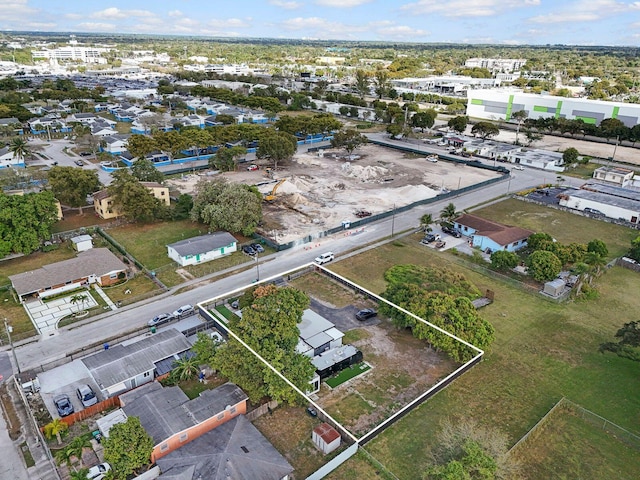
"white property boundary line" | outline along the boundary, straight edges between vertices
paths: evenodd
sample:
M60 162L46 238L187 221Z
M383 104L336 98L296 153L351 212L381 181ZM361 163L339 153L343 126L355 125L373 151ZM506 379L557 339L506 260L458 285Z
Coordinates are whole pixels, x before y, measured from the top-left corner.
M246 348L271 370L290 386L310 404L329 419L346 435L355 443L359 445L364 444L439 390L443 388L456 377L478 362L484 354L484 351L451 333L421 318L401 307L360 286L320 265L311 262L269 277L255 283L229 291L225 293L197 303L197 307L205 314L215 320L231 336ZM219 300L228 298L243 292L251 287L267 283L279 278L285 278L290 274L312 267L316 270L321 270L327 276L336 278L350 287L392 307L420 322L448 336L478 352L477 355L423 393L359 438L354 435L344 426L338 422L321 407L241 339L223 323L214 318L207 310L207 305L215 305Z

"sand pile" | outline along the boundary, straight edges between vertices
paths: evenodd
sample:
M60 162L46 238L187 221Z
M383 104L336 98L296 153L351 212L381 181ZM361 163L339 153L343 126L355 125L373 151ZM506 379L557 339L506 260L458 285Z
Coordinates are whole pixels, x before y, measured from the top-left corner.
M347 163L343 164L343 169L350 177L357 178L363 181L370 181L375 180L381 177L386 175L389 171L388 169L380 166L368 166L354 165Z
M291 194L298 193L299 191L298 187L291 181L289 180L285 180L285 182L280 185L277 190L276 195L279 194ZM271 188L271 191L276 184L275 183L271 185L269 185L270 190Z
M326 168L324 164L322 159L317 156L312 156L308 154L296 154L293 160L300 165L315 166Z
M294 177L289 181L298 188L298 191L303 192L309 192L313 190L315 186L311 182L300 177Z

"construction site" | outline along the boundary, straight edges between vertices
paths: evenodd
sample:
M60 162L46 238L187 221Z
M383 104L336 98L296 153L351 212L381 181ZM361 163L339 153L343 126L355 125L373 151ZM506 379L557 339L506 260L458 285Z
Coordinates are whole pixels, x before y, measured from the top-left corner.
M274 171L267 171L267 166L257 161L258 169L221 173L214 177L210 174L188 175L169 182L182 193L193 193L196 183L202 178L224 177L231 181L256 185L264 195L263 220L259 232L279 243L287 243L367 216L389 211L446 192L474 185L499 176L497 172L445 161L427 161L426 157L368 143L349 156L342 150L333 149L297 153L291 161L281 165Z

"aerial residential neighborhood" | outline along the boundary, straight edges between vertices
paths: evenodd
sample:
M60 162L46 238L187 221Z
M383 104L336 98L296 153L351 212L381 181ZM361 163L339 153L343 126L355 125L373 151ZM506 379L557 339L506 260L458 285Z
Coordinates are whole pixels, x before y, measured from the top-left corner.
M640 388L637 383L640 340L640 68L634 3L624 0L612 6L542 2L460 2L452 7L429 2L355 1L204 3L87 6L73 0L54 8L29 0L5 5L0 23L0 313L0 480L405 479L640 479Z

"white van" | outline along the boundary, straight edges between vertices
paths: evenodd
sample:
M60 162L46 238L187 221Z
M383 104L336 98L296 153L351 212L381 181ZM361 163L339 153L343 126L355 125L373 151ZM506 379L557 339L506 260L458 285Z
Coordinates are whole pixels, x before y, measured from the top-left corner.
M314 262L320 265L330 262L334 259L334 255L333 252L327 252L320 255L314 259Z

